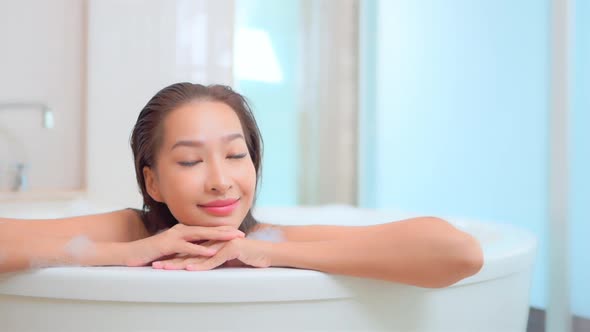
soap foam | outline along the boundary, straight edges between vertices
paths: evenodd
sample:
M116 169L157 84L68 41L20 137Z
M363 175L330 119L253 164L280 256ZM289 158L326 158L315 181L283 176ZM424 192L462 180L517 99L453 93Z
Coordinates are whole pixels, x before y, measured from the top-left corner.
M83 235L78 235L70 240L65 246L65 249L68 254L76 259L79 259L94 253L95 249L94 244L87 236Z
M271 226L254 232L249 233L246 237L250 239L257 240L272 242L283 242L284 240L283 233L279 228Z
M60 259L56 257L40 259L41 258L32 258L29 263L31 269L37 269L55 266L81 266L81 264L77 263L80 259L94 253L95 251L94 243L84 235L79 235L74 237L69 241L68 241L64 247L66 255L66 258Z

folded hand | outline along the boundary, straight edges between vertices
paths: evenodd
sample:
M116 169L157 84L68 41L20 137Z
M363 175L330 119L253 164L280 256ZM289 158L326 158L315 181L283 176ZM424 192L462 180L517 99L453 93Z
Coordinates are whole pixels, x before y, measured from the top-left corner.
M209 270L223 265L233 267L240 266L267 267L271 266L271 263L269 254L272 243L244 238L237 238L227 241L208 241L199 245L213 249L217 252L211 257L199 255L192 255L180 254L175 257L170 259L157 261L152 263L152 267L158 269L177 270L186 269L184 270L197 271Z

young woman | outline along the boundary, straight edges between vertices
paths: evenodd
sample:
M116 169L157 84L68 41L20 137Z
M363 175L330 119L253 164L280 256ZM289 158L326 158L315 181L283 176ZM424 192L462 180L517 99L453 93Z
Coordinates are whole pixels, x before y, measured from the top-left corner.
M480 244L470 235L435 217L424 217L368 226L282 226L260 223L252 215L258 179L261 172L262 142L257 124L245 99L228 87L178 83L160 90L141 111L131 137L137 179L144 201L143 210L127 209L108 213L43 221L0 218L0 272L15 271L38 267L62 265L101 266L109 265L148 266L158 269L202 271L222 266L287 267L318 270L323 272L379 279L425 287L445 287L478 272L484 263ZM269 241L254 235L271 231L281 239Z

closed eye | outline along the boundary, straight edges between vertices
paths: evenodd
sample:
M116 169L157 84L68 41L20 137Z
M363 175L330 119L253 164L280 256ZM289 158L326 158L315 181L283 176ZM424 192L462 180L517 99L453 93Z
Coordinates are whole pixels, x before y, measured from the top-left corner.
M243 154L231 155L226 158L233 159L241 159L247 156L246 152L245 154L244 152Z
M179 165L185 167L190 167L202 162L202 160L199 160L195 161L184 161L178 162ZM226 158L231 159L241 159L247 156L247 153L242 153L244 154L230 155Z
M179 165L185 167L190 167L195 165L203 161L187 161L185 162L178 162Z

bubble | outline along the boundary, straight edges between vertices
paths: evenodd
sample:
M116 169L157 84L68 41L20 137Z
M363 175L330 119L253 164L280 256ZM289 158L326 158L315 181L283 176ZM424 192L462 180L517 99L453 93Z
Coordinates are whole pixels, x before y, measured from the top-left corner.
M272 242L284 242L283 232L278 228L274 227L268 227L257 231L249 233L246 237L250 239L257 240Z
M66 253L73 257L79 259L94 253L95 247L94 249L94 244L87 236L83 235L78 235L70 240L65 246Z

